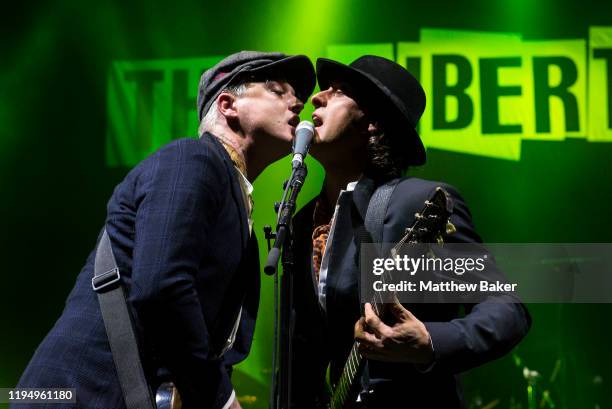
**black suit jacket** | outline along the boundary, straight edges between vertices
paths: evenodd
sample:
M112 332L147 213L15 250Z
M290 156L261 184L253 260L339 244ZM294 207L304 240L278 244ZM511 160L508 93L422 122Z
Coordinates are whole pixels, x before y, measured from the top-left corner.
M247 216L234 166L222 145L209 133L198 140L186 139L177 140L162 148L135 167L116 188L107 206L106 226L126 290L141 347L142 359L148 382L153 390L168 376L175 382L183 398L184 408L219 408L226 402L232 390L227 368L246 357L251 344L259 298L259 265L255 236L249 238ZM77 406L65 406L92 409L123 408L124 404L96 295L91 287L94 256L93 251L78 277L61 316L35 353L19 382L19 387L76 387ZM233 349L222 358L217 357L232 328L241 304L243 308L240 331Z
M332 242L327 244L327 251L331 251L326 286L326 313L319 307L315 280L312 273L312 220L315 200L308 204L298 213L294 222L297 254L296 259L296 331L294 339L294 366L293 399L296 406L308 407L325 395L325 374L327 362L331 363L331 383L337 380L352 345L354 325L360 317L358 243L354 228L355 220L364 220L369 201L376 187L370 179L362 179L356 186L351 198L340 203ZM425 325L431 336L435 353L435 364L430 371L424 372L411 364L387 363L368 360L368 374L370 382L389 396L395 407L403 407L402 399L406 400L405 407L418 408L433 407L458 408L463 406L461 390L456 378L457 374L506 354L524 337L530 326L530 315L521 303L502 303L489 300L478 304L463 305L466 315L460 316L461 304L416 304L404 305ZM482 241L475 231L468 208L456 189L446 184L414 178L405 178L399 182L390 200L383 226L383 242L397 242L403 236L405 228L413 224L415 213L420 211L437 186L443 187L450 195L454 203L451 221L457 229L456 233L445 237L445 242L478 243Z

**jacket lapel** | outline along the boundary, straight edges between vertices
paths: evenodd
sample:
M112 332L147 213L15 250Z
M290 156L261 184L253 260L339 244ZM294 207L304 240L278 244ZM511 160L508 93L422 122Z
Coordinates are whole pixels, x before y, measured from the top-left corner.
M371 198L376 188L375 184L373 180L368 178L362 178L355 187L353 195L353 201L354 207L351 211L357 211L357 215L361 221L361 222L365 221L366 212Z
M335 290L351 286L351 281L355 279L354 275L349 272L343 272L344 269L352 269L351 265L345 264L351 260L345 256L349 252L358 254L359 249L355 249L355 235L354 224L360 220L362 224L370 198L374 189L374 183L368 179L361 179L352 192L343 192L339 198L337 205L338 205L333 235L331 242L327 244L326 248L330 251L328 263L327 281L326 288L326 298L329 300L337 297Z

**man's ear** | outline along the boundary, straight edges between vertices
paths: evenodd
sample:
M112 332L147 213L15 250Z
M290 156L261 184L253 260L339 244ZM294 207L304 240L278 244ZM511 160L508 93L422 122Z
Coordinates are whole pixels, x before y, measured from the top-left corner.
M236 108L236 96L226 92L222 92L217 98L217 108L221 114L229 120L236 118L238 115Z

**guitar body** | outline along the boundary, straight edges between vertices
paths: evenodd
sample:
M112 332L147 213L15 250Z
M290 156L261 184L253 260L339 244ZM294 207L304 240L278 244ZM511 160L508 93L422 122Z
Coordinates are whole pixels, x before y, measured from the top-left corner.
M161 384L157 391L156 396L156 403L157 409L181 409L182 405L181 399L177 389L171 382L166 382Z

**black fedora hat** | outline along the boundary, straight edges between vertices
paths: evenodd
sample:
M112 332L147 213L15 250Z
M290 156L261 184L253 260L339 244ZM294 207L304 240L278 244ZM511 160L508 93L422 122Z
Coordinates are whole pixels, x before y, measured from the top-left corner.
M364 55L348 65L325 58L318 58L316 65L318 82L321 90L327 89L333 81L338 81L350 85L359 103L372 110L383 124L395 130L395 134L406 132L407 139L402 143L408 148L410 156L408 163L412 165L423 165L426 160L425 148L415 128L424 110L426 102L425 92L419 83L405 68L394 62L382 57L370 55Z

